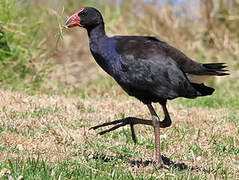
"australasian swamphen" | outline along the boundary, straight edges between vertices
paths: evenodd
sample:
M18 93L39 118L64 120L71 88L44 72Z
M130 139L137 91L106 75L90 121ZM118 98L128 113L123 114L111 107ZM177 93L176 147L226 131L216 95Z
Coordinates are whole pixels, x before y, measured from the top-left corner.
M160 152L160 144L159 133L160 127L165 128L171 126L171 120L166 105L167 100L174 99L178 97L193 98L210 95L214 92L214 89L203 84L204 80L209 76L221 76L228 75L225 69L225 63L216 63L202 64L194 61L177 49L162 41L154 37L146 36L118 36L108 37L105 32L103 17L99 11L92 7L84 7L68 18L65 24L68 28L80 26L85 28L88 32L90 49L92 54L96 61L109 75L113 77L120 86L131 96L135 97L145 104L146 104L152 116L152 120L148 120L131 117L110 122L105 123L91 128L95 129L109 125L116 125L109 129L99 133L102 134L112 131L118 128L130 124L133 140L136 141L133 124L144 124L153 126L154 130L156 154L155 161L159 167L163 167L164 165ZM163 121L160 121L152 105L152 102L159 102L162 106L165 117Z

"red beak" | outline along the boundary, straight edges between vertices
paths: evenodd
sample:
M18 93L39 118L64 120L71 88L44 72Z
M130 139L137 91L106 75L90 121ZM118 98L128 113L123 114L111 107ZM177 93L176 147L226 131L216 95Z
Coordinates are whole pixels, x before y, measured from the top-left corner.
M65 26L69 28L76 27L76 26L80 26L80 17L79 19L78 14L74 14L70 17L69 17L65 23Z
M70 28L78 26L81 26L80 21L80 19L78 15L80 12L84 10L84 8L82 8L79 10L74 14L66 20L65 25L66 27Z

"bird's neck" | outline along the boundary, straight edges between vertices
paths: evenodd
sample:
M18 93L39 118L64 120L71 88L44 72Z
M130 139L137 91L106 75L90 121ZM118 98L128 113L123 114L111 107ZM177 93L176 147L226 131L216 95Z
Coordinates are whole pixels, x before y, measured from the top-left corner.
M102 23L97 26L91 29L86 30L88 31L88 35L89 37L90 43L96 43L103 39L107 37L105 32L104 23Z

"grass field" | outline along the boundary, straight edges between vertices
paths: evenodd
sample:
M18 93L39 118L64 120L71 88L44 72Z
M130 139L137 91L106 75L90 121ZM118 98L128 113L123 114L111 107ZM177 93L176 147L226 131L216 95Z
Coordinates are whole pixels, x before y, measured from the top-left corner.
M168 5L160 7L152 3L145 3L139 0L123 0L118 4L110 0L95 1L91 0L73 1L74 0L52 2L46 1L0 1L0 142L0 179L154 179L239 179L239 93L238 89L239 67L238 59L239 51L238 11L239 3L235 0L229 2L213 0L202 1L199 7L193 9L197 18L193 19L189 18L188 6L177 7L182 16L177 16L174 12L175 7ZM132 116L150 119L150 116L146 106L135 99L127 96L119 86L98 67L89 52L87 33L81 29L74 29L66 31L59 28L66 18L79 8L86 5L98 7L104 15L107 33L111 35L117 34L154 35L180 49L192 58L202 62L226 62L230 71L231 76L212 78L207 84L217 89L213 96L200 98L194 100L178 99L168 102L168 109L173 122L172 126L161 131L161 153L176 163L184 163L189 167L182 171L174 168L158 170L152 162L154 158L154 145L153 128L137 125L135 130L139 142L135 145L132 140L129 126L102 136L96 135L103 128L96 131L88 130L92 126L124 117ZM161 120L163 116L160 105L154 104Z
M39 95L31 96L21 93L6 91L1 91L0 106L1 127L0 132L1 137L0 142L0 160L1 177L6 179L10 177L17 178L22 176L26 179L103 179L151 179L164 178L187 179L234 179L239 178L239 150L238 143L239 125L239 110L224 108L207 108L195 107L189 108L177 103L169 103L169 111L174 123L171 127L161 131L161 146L162 154L177 163L185 163L189 168L182 171L173 168L168 170L156 169L153 164L147 164L148 160L152 162L154 153L153 133L151 127L136 125L136 130L138 141L136 145L132 142L129 126L103 136L97 135L95 131L88 129L93 125L123 117L131 116L151 118L145 106L132 98L122 95L112 98L113 92L108 92L107 97L98 98L67 98L60 96ZM133 161L145 162L134 165ZM162 117L162 113L157 105L158 112Z

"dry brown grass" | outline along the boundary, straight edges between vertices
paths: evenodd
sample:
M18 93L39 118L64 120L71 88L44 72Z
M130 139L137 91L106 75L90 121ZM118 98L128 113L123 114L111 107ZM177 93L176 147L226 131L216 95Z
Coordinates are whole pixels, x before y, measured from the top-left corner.
M23 157L37 156L39 152L42 159L46 159L50 162L55 163L64 160L71 159L77 156L81 157L83 152L87 152L91 154L102 153L108 156L117 156L117 152L115 152L113 147L122 146L126 143L123 135L117 138L105 136L99 137L94 130L89 130L89 127L103 122L113 120L121 117L122 113L126 116L131 116L151 118L145 106L136 100L128 99L121 100L117 97L113 98L110 97L99 100L95 99L66 98L61 96L55 96L39 95L31 96L16 92L5 91L1 91L0 104L1 109L0 114L1 119L0 124L4 129L1 134L0 145L5 147L2 151L0 157L1 160ZM233 139L237 143L235 148L239 148L238 143L238 139L235 139L238 130L233 122L229 120L230 110L226 109L218 109L196 108L187 109L181 105L176 105L170 102L169 110L173 123L172 127L162 130L161 140L167 144L162 153L169 157L173 157L175 161L180 161L185 163L190 166L199 168L212 166L213 162L223 162L225 166L231 167L227 172L232 175L239 172L239 166L234 163L239 160L236 155L215 155L213 150L212 139L214 135L220 135L229 139ZM144 126L137 126L136 130L139 140L147 144L139 145L127 144L133 147L136 154L140 153L143 159L148 160L153 159L153 150L146 147L150 144L149 140L153 138L152 129ZM104 141L106 149L84 149L87 144L97 144L100 139ZM152 166L145 168L137 168L129 166L133 173L144 172L148 172L152 170ZM188 148L195 143L202 149L203 153L196 154ZM217 138L214 140L219 143L223 139ZM159 105L156 110L162 115ZM30 112L29 115L23 116L24 112ZM39 114L40 109L47 113ZM129 130L127 126L123 129ZM48 110L52 108L57 110ZM236 111L238 117L239 112Z

